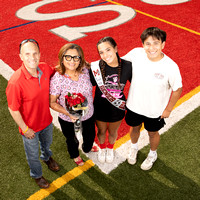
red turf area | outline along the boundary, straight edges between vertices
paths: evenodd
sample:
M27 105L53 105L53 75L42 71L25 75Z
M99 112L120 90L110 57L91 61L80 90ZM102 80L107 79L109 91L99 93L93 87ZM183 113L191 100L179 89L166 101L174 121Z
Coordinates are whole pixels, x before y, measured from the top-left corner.
M80 45L84 50L86 59L90 62L100 59L96 49L96 44L100 38L108 35L113 37L118 44L119 54L122 56L135 47L141 46L140 37L141 32L146 28L152 26L157 26L167 32L167 40L164 52L175 61L179 65L183 80L184 89L182 95L183 95L200 85L200 57L199 50L200 20L199 16L200 4L198 0L192 0L185 3L165 6L154 5L145 3L145 1L137 0L132 1L128 0L115 0L121 4L130 7L138 11L136 15L132 20L122 24L113 28L109 28L105 30L86 33L86 37L71 41ZM106 22L116 18L119 14L114 11L108 11L91 13L82 15L59 19L46 21L39 21L22 26L21 25L32 21L18 18L15 13L21 8L32 3L41 2L37 0L28 0L14 1L8 0L1 4L0 13L1 26L0 29L0 40L1 44L0 55L2 60L15 70L20 67L21 63L18 54L18 48L19 44L23 39L30 38L34 38L39 42L41 50L41 60L54 67L57 63L57 55L60 48L68 41L49 31L51 29L64 25L72 27L78 27L89 26ZM92 2L89 0L84 0L80 1L59 1L45 5L37 9L37 12L45 14L48 13L56 13L78 9L93 5L98 6L115 5L108 2L99 0ZM196 33L191 32L151 17L141 14L141 10L143 12L186 28L192 31L196 31ZM123 121L119 131L119 136L128 133L128 128ZM126 95L128 91L128 87L126 87Z

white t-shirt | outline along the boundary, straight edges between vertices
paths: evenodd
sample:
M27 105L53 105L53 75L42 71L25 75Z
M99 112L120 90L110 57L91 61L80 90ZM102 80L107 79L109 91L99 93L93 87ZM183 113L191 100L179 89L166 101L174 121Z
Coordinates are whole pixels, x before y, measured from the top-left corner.
M127 53L123 58L128 60L132 62L132 79L130 87L127 101L126 105L128 109L138 114L146 116L150 118L156 118L160 116L166 107L169 101L171 94L172 90L176 91L177 89L182 87L182 80L179 69L177 65L174 61L164 54L164 57L160 61L154 62L150 61L147 56L143 48L136 48Z

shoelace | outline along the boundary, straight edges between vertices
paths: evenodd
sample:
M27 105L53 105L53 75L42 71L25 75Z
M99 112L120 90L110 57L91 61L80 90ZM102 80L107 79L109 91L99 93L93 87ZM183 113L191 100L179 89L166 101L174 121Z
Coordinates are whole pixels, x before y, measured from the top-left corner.
M147 164L151 162L153 162L154 158L153 156L148 156L146 162Z

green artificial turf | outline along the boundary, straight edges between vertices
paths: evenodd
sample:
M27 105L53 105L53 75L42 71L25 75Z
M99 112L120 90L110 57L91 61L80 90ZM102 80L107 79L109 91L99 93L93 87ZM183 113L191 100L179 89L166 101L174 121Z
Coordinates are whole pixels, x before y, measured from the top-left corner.
M199 121L200 111L199 107L176 124L171 129L161 136L161 140L158 151L158 159L151 170L147 171L142 171L139 167L146 157L149 150L149 145L138 152L138 160L136 165L132 166L125 162L120 165L108 175L101 172L97 166L95 166L69 182L65 185L44 199L53 200L70 200L74 199L79 200L143 200L195 200L200 199L200 132L200 125ZM1 171L0 176L0 200L24 200L39 190L38 186L35 183L29 176L29 168L26 160L21 136L18 132L18 128L8 112L5 91L7 81L0 75L0 126L1 130L0 139L0 167ZM62 134L58 129L54 128L54 135L52 147L53 154L54 159L60 164L61 168L59 172L55 173L48 170L47 166L42 163L44 176L50 183L74 168L77 165L70 159L66 148L65 139Z

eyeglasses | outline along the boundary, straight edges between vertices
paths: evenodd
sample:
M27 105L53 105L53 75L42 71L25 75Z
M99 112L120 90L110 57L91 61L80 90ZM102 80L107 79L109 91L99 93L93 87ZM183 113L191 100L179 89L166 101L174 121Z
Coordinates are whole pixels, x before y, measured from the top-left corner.
M19 46L19 50L21 50L22 45L28 42L32 42L36 44L39 49L39 45L37 41L33 39L26 39L22 41Z
M81 57L79 56L78 56L64 55L66 61L71 61L73 57L74 62L76 62L80 61Z

